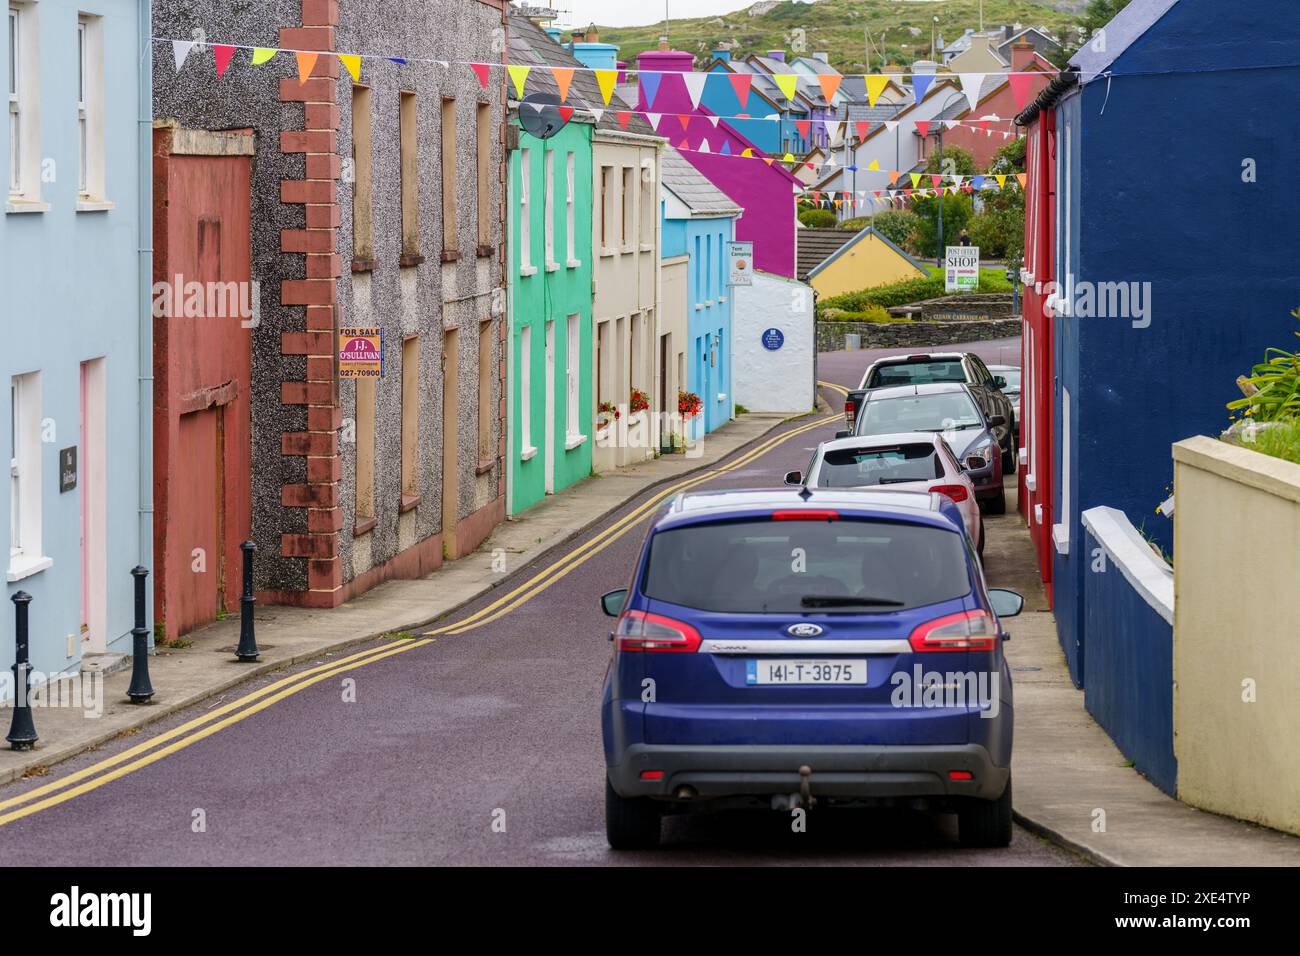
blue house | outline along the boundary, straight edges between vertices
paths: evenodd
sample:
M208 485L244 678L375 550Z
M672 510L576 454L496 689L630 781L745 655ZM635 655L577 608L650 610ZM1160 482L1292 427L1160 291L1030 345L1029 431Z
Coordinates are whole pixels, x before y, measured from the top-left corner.
M1029 252L1036 223L1055 223L1055 288L1042 290L1050 335L1032 337L1036 367L1055 369L1037 414L1053 422L1051 523L1053 600L1061 641L1076 683L1085 683L1084 584L1092 563L1080 516L1095 505L1116 508L1167 552L1172 550L1172 523L1155 511L1172 483L1171 444L1194 434L1216 434L1227 425L1226 403L1241 396L1234 381L1272 346L1286 347L1296 326L1289 313L1300 305L1295 228L1300 212L1292 165L1300 149L1300 70L1295 66L1294 31L1278 30L1278 23L1295 22L1295 0L1267 0L1235 5L1213 0L1134 0L1108 25L1101 40L1085 44L1062 75L1017 119L1024 126L1046 119L1056 127L1045 162L1057 185L1028 191ZM1051 351L1036 354L1045 338Z
M733 302L729 285L729 243L734 240L736 218L744 211L707 179L675 149L667 148L660 167L663 210L661 257L689 256L687 291L687 388L702 398L702 428L709 433L729 421L735 412L732 390L732 328Z
M78 671L86 655L130 651L133 620L133 566L152 566L151 365L151 156L150 101L150 7L147 0L100 0L91 15L71 0L8 4L5 42L0 42L0 74L10 79L10 123L0 127L0 163L6 185L5 211L0 221L0 287L3 291L5 346L0 352L0 408L4 417L2 444L11 478L0 486L0 519L8 545L5 600L0 601L0 699L13 697L15 595L29 594L31 685Z

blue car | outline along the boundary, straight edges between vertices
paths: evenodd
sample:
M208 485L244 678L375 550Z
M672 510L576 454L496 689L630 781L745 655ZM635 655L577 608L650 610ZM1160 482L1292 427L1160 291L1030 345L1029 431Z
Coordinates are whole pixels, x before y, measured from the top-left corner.
M652 522L629 587L603 595L602 609L617 619L602 701L607 840L616 850L656 846L664 814L736 807L919 807L958 814L961 841L972 846L1006 846L1011 838L1012 691L1000 618L1018 614L1024 601L1015 592L989 589L957 508L941 494L903 491L839 491L786 489L690 493L676 497Z

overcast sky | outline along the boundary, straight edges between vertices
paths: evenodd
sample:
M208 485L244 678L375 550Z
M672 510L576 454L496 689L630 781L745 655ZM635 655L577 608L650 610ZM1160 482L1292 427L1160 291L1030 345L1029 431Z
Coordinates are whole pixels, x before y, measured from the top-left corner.
M662 22L664 15L664 0L568 0L568 5L573 10L573 26L584 26L592 22L602 25L626 26ZM749 7L756 0L668 0L668 11L672 17L690 18L734 12Z

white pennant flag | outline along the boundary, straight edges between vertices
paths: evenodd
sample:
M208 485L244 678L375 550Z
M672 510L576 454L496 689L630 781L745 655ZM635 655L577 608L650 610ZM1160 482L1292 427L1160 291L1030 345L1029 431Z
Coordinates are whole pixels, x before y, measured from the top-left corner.
M717 128L720 120L720 117L716 115L709 115L708 118L715 129Z
M963 94L967 97L971 109L976 108L979 98L979 93L986 74L982 73L964 73L959 75L960 82Z
M702 139L698 147L697 151L703 153L711 153L707 139Z
M894 131L898 125L898 121L887 120L883 122L888 131Z
M823 165L827 167L834 167L838 165L833 155L831 155L828 159Z
M196 41L173 40L172 42L176 71L180 71L188 55L193 48L198 45Z
M959 120L945 120L943 122L946 129L951 130L959 127L961 124Z
M705 73L690 72L682 74L692 105L693 109L698 109L705 84L709 74Z
M603 108L596 108L592 107L590 110L597 124L599 124L605 111Z
M825 132L828 137L833 138L836 134L837 128L840 124L840 122L836 120L825 120L824 123Z
M645 112L644 116L651 126L657 130L662 114L655 112Z

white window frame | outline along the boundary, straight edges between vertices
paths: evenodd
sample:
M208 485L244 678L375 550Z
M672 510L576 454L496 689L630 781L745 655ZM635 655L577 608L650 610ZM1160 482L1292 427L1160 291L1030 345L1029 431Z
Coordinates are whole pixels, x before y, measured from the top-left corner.
M576 164L576 154L570 150L566 155L566 264L568 268L577 268L581 266L581 262L576 258L576 237L575 233L576 219L576 190L575 186Z
M521 461L528 461L536 455L538 449L532 444L531 427L531 380L532 374L531 327L526 325L521 328L520 343L520 401L521 405L520 422L521 446Z
M1070 548L1071 526L1071 456L1070 452L1071 432L1071 400L1068 388L1062 387L1061 426L1060 507L1059 522L1054 523L1052 530L1053 543L1057 552L1062 555L1068 555Z
M579 431L580 404L581 334L581 315L576 312L567 316L566 323L566 363L565 367L566 387L566 450L571 450L586 441L586 436Z
M22 194L22 162L21 99L22 83L21 72L23 60L21 15L17 7L10 5L7 12L6 40L8 55L8 63L6 79L7 89L9 139L10 143L9 164L9 194Z
M15 88L8 96L11 147L8 159L10 168L5 213L46 212L50 206L40 198L40 107L39 34L36 5L29 2L10 2L6 33L14 50L11 80Z
M105 125L105 64L103 50L103 20L101 16L82 13L78 21L79 47L81 54L78 112L81 146L79 161L80 170L77 212L98 212L114 209L114 204L107 197L104 133Z
M88 65L87 48L88 43L86 18L81 16L77 25L78 79L77 107L79 138L79 195L88 195L87 176L89 164L88 159L87 100L86 93Z
M555 156L554 150L547 149L544 154L543 184L544 224L544 256L547 272L556 271L559 267L555 260Z
M519 205L520 213L519 270L521 275L526 276L535 274L537 270L531 261L531 221L530 204L531 182L531 149L523 148L519 151L520 161L520 186Z
M7 580L12 583L51 567L53 562L42 554L42 510L41 373L33 372L11 378L10 441L10 542Z

